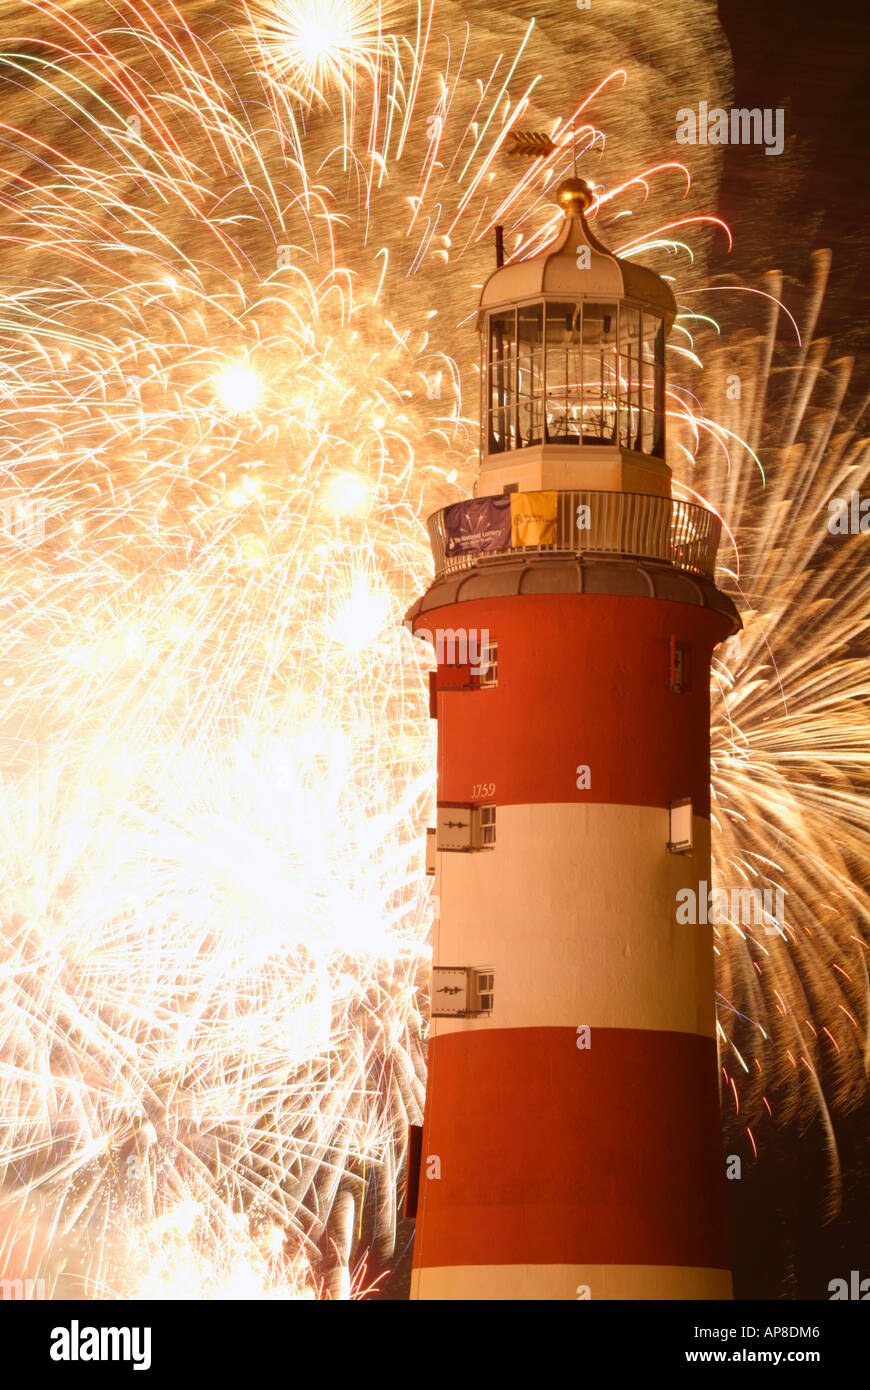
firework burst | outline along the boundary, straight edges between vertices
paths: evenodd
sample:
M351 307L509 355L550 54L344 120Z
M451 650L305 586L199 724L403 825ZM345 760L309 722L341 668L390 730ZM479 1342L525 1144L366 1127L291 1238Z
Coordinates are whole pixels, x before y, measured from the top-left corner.
M780 888L786 904L782 931L731 923L719 931L718 966L725 1116L730 1134L754 1152L773 1127L821 1119L828 1133L831 1181L825 1199L829 1213L838 1209L839 1175L833 1114L857 1104L866 1093L868 1029L868 931L870 908L863 865L870 828L866 750L870 725L870 624L864 599L865 536L832 538L828 528L830 501L863 488L870 473L870 449L859 428L864 405L850 389L852 362L830 359L830 343L813 338L831 259L820 251L798 325L781 314L782 278L772 273L755 301L768 321L751 330L752 311L742 302L742 324L725 347L705 353L708 401L723 430L701 461L707 491L726 517L740 545L720 554L721 580L734 596L743 617L744 632L720 651L713 679L713 872L720 883Z

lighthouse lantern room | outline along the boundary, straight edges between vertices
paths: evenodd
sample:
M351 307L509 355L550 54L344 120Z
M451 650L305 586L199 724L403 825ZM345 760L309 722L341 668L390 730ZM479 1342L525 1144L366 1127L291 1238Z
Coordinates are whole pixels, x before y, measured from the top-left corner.
M670 285L649 269L615 257L593 236L584 216L591 197L583 181L572 178L561 186L558 196L566 214L559 236L543 254L495 270L481 296L480 327L483 341L482 460L479 491L482 496L510 489L585 488L669 495L670 471L665 463L664 341L677 313Z

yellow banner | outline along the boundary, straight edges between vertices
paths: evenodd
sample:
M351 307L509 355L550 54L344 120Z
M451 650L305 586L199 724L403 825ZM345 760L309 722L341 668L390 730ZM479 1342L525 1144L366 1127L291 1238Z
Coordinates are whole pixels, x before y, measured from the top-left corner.
M522 546L549 545L556 543L556 524L558 509L558 494L553 491L510 494L511 508L511 543L513 547Z

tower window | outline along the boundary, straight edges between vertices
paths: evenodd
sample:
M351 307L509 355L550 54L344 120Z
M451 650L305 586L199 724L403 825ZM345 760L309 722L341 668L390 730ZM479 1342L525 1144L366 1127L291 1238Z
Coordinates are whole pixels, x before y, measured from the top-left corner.
M671 691L678 693L686 693L690 687L690 649L687 645L677 642L675 637L671 637L669 645L669 664L668 687Z
M483 648L480 663L482 669L479 678L479 688L490 688L498 685L498 642L490 642Z
M436 851L475 852L494 847L495 841L495 805L439 803L437 808ZM495 786L486 788L490 793Z
M494 999L494 972L476 970L476 996L474 1013L482 1014L492 1014Z
M431 994L431 1018L447 1018L454 1017L471 1018L492 1013L494 1002L494 971L489 967L443 966L433 964Z
M693 804L690 797L671 802L668 807L668 835L667 848L670 853L679 854L691 853L694 847L693 834Z

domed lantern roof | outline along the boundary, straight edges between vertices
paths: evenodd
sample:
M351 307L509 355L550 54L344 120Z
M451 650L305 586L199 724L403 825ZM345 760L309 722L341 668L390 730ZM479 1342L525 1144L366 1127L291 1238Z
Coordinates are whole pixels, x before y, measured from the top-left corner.
M580 297L608 301L631 299L647 305L661 314L669 331L678 311L670 285L649 268L617 257L596 238L587 224L585 213L593 199L589 186L580 178L569 178L558 187L556 197L565 214L563 226L555 241L543 251L527 259L497 269L485 282L480 301L481 310L539 296ZM589 269L581 269L579 263L588 257L577 257L582 248L588 248Z
M539 254L497 269L485 282L480 301L480 325L483 343L483 410L479 496L512 491L587 489L670 495L670 471L665 462L665 394L664 343L678 310L669 284L649 268L615 257L591 232L584 216L593 199L587 184L575 177L560 184L556 196L566 218L555 240Z

